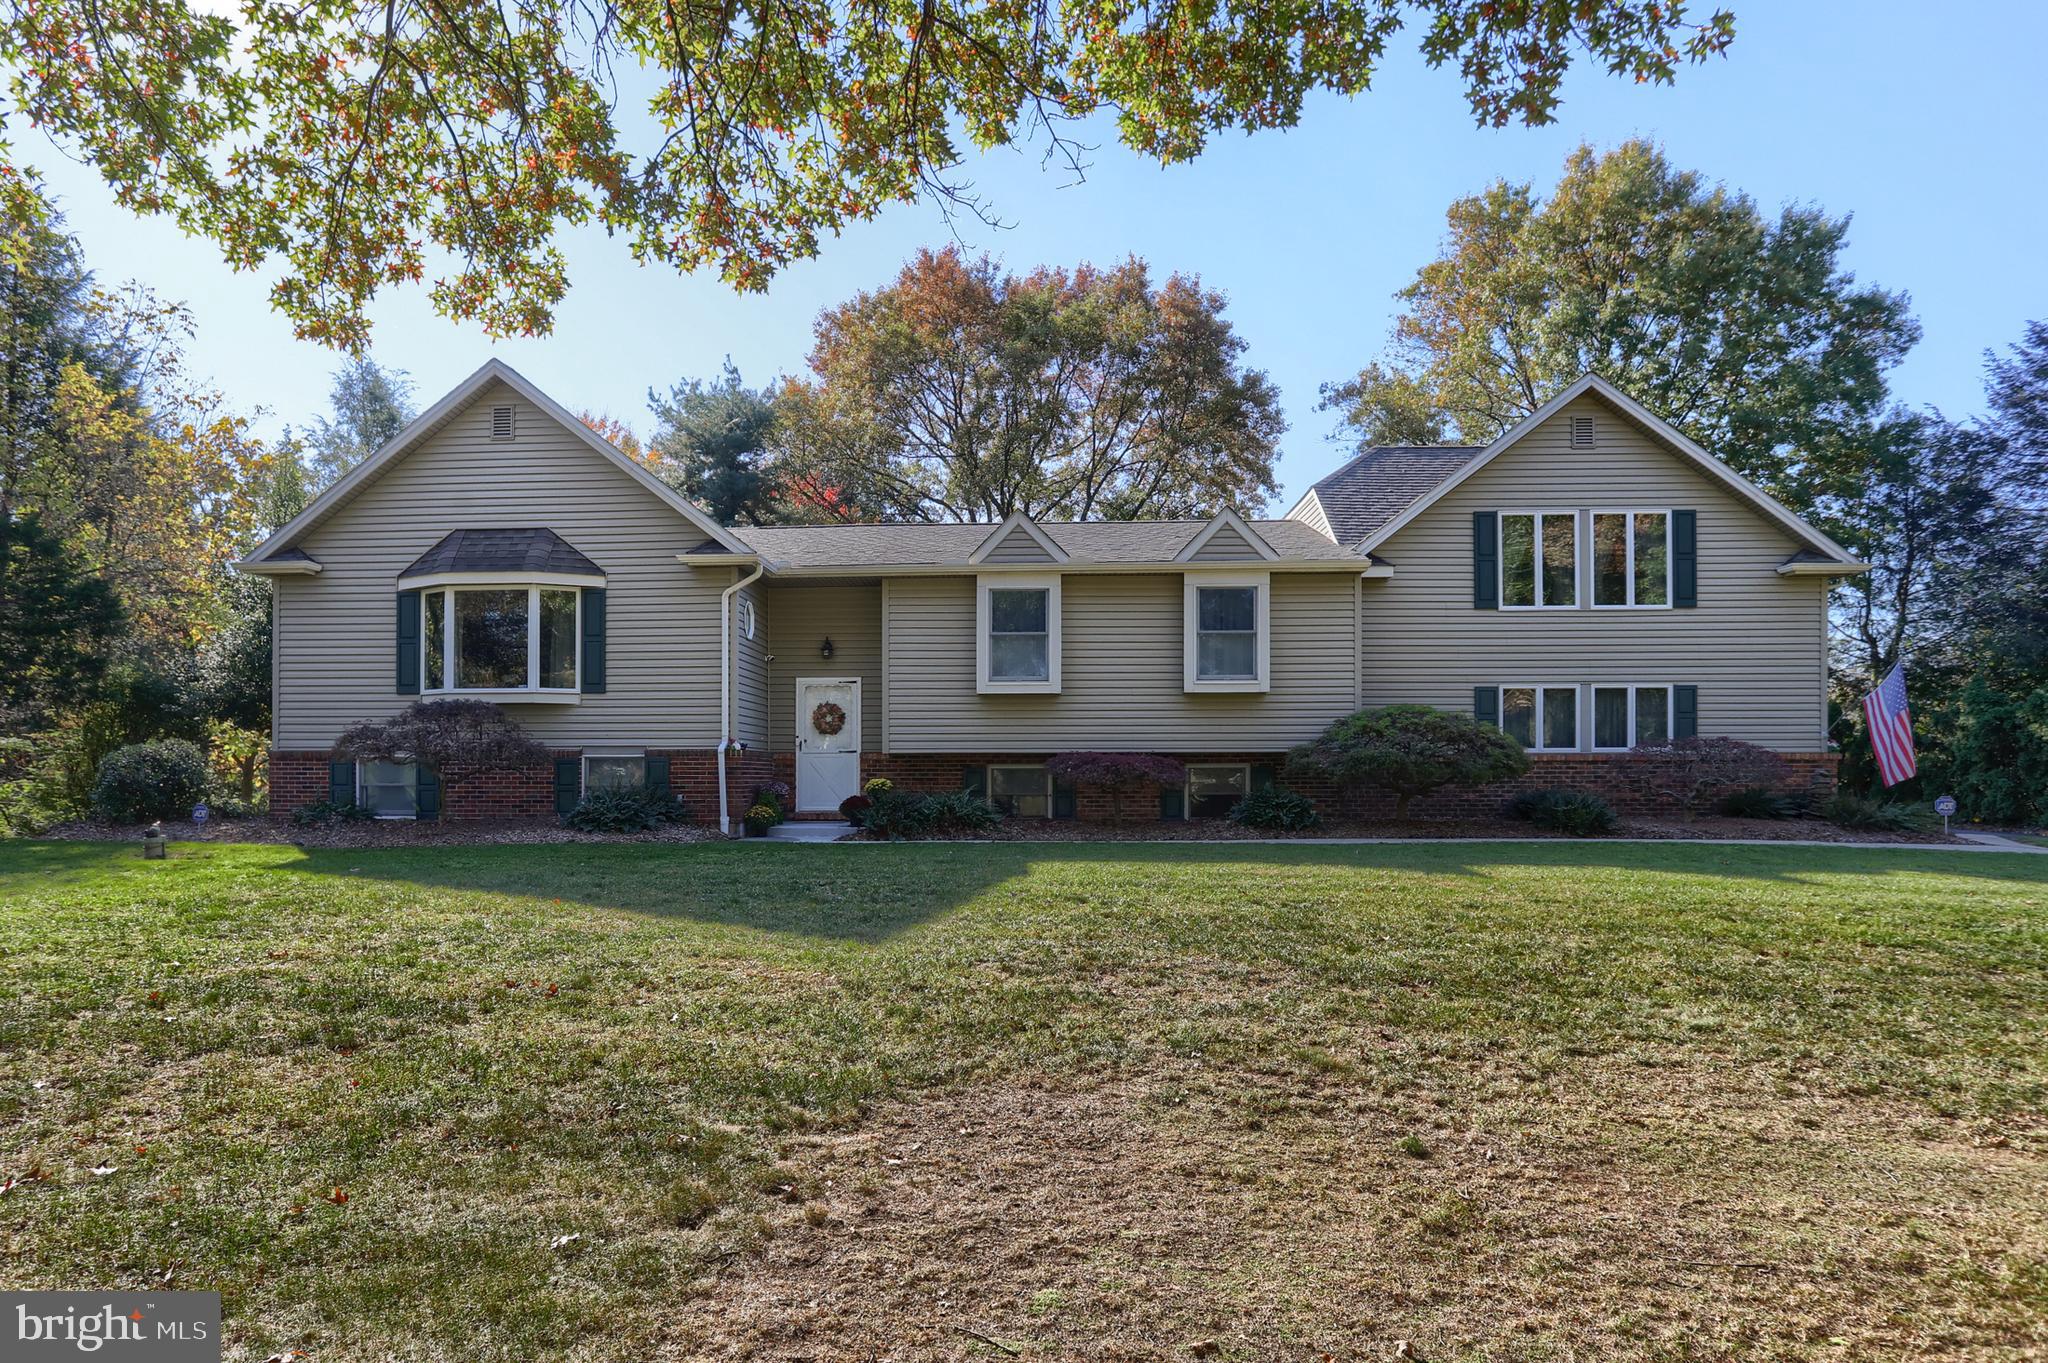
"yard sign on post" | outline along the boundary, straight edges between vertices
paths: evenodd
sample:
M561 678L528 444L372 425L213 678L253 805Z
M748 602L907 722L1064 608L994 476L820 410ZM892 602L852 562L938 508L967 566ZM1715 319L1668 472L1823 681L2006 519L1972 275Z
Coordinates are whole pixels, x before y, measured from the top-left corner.
M1943 819L1943 826L1945 837L1949 831L1949 819L1956 812L1958 807L1957 802L1953 796L1945 794L1936 799L1934 806L1935 810Z

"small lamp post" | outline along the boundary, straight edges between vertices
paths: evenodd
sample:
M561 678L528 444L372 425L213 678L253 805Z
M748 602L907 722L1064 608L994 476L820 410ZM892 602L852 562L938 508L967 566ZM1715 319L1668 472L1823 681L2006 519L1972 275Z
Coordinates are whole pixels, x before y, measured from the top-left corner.
M144 830L142 846L144 859L166 859L167 838L160 822L154 822Z

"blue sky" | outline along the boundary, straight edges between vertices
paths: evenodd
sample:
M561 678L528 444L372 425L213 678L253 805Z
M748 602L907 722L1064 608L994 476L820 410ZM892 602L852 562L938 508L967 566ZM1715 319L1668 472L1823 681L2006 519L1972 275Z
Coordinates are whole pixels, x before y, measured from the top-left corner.
M1316 391L1382 351L1395 309L1392 296L1436 250L1448 202L1499 177L1551 184L1572 146L1651 136L1680 164L1753 195L1767 210L1802 201L1854 216L1847 262L1860 279L1910 293L1926 339L1893 376L1895 397L1963 416L1979 407L1982 351L2015 341L2025 320L2048 316L2048 163L2038 128L2039 54L2048 47L2048 7L2029 4L1789 3L1738 7L1738 37L1727 59L1684 70L1673 88L1631 86L1584 67L1569 80L1559 122L1543 128L1474 129L1454 73L1427 70L1404 35L1372 91L1354 100L1315 99L1291 132L1223 136L1194 164L1164 169L1123 149L1101 128L1085 184L1026 149L978 157L964 171L991 199L1007 228L958 225L961 242L1018 268L1144 256L1158 274L1189 271L1230 297L1229 317L1281 391L1291 428L1282 441L1280 510L1340 459ZM424 406L495 352L572 408L606 412L647 430L646 389L713 373L729 353L751 383L801 369L818 309L887 280L916 248L955 240L936 206L900 207L827 243L822 259L792 267L766 295L737 296L715 279L635 267L623 245L594 230L566 238L573 284L550 338L499 343L435 316L420 289L389 296L376 307L375 359L410 372ZM23 134L15 153L43 169L103 282L137 279L192 306L198 326L192 361L246 409L264 407L268 431L323 411L335 354L298 340L267 304L267 278L230 272L211 246L115 209L96 177Z

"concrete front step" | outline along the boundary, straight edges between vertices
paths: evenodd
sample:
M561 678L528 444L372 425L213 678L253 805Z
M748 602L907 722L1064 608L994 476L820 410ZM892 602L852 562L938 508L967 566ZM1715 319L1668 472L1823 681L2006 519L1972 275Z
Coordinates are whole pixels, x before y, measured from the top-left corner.
M764 837L768 840L807 842L830 842L853 831L852 825L844 821L799 820L779 824L770 829Z

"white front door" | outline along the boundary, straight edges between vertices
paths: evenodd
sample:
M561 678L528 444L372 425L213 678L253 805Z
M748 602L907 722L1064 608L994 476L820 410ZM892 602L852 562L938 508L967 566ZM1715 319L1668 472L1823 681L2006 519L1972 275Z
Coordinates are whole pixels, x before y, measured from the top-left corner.
M861 684L859 678L810 678L796 681L796 806L798 811L836 811L844 800L859 792Z

